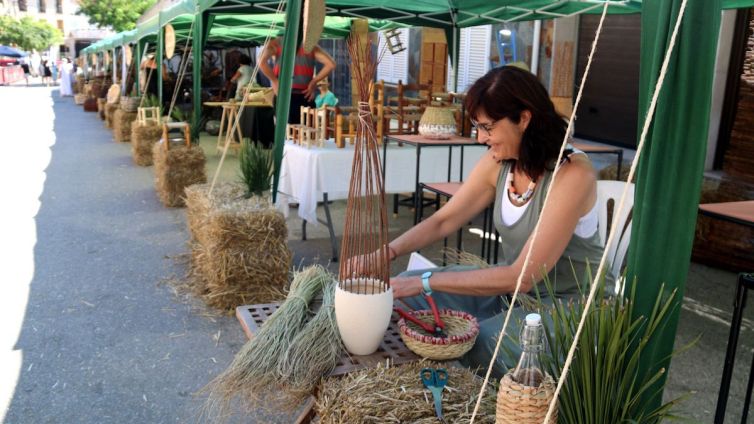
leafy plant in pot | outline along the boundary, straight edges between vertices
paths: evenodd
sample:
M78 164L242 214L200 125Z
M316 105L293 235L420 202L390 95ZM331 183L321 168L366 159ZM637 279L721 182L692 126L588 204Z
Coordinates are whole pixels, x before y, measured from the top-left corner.
M669 400L653 411L645 412L640 401L667 370L663 369L652 375L640 375L639 366L648 341L666 322L669 313L676 305L677 291L668 292L662 287L649 317L632 318L636 284L630 294L621 296L605 296L605 282L600 280L594 302L587 316L568 375L558 398L558 424L655 423L681 418L676 412L678 405L687 398L688 394ZM532 308L542 313L547 348L541 357L544 369L557 381L562 373L564 363L574 339L584 308L588 293L583 292L578 298L569 300L543 301L540 295L526 309ZM555 295L552 283L545 279L545 286L551 300ZM674 355L689 349L699 338L675 351ZM504 345L509 354L515 356L509 347ZM517 343L517 335L510 334L511 338Z
M247 189L244 197L248 199L254 196L264 196L271 188L271 178L273 174L274 166L272 151L264 148L255 143L244 140L239 155L240 173L241 179Z

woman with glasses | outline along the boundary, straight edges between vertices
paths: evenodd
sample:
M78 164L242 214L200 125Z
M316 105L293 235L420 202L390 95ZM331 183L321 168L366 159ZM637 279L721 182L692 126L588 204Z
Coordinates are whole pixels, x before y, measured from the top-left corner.
M535 295L535 288L546 302L550 302L542 280L546 276L554 287L556 297L565 298L579 295L579 283L586 280L588 267L594 273L603 251L597 229L596 184L595 172L587 155L568 146L556 179L552 180L553 171L568 125L556 111L545 89L533 74L515 67L507 66L494 69L475 82L468 92L465 105L476 126L478 142L486 144L489 150L480 160L457 193L437 212L391 242L388 247L391 260L425 247L452 234L494 202L494 224L500 235L501 260L494 266L485 269L459 265L414 272L407 272L391 279L394 296L405 300L414 308L425 309L418 295L423 291L432 293L439 307L461 310L474 314L480 322L480 334L474 347L462 360L468 365L487 367L506 313L505 296L512 293L523 268L530 238L536 224L541 221L539 232L529 263L524 272L521 292ZM516 363L518 345L505 338L512 357L501 352L493 371L499 376ZM518 335L520 322L527 312L518 306L505 333ZM542 209L547 189L553 185L546 211Z

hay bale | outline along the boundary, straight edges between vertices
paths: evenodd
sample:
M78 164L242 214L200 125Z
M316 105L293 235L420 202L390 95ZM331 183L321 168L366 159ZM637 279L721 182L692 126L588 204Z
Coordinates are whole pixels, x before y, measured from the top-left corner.
M168 151L161 141L153 145L153 161L155 168L155 184L158 195L163 204L169 207L184 207L184 191L187 186L206 182L205 164L206 160L203 150L197 146L188 147L184 146L171 147Z
M132 157L135 164L142 166L151 166L153 163L152 153L153 145L160 140L162 133L162 127L153 122L143 126L132 122L131 131Z
M611 164L600 170L598 174L598 180L616 180L617 170L617 164ZM628 176L631 166L631 161L623 161L621 168L621 172L620 181L627 181Z
M217 184L210 197L208 184L194 185L186 189L187 220L192 239L191 244L192 253L191 268L194 278L194 293L203 299L209 306L230 312L242 304L257 304L283 300L292 258L292 254L287 245L288 232L285 219L266 198L253 197L249 199L244 198L244 188L238 183Z
M111 128L111 130L114 126L113 121L115 112L119 109L119 105L115 104L107 103L105 106L105 123L107 128Z
M121 109L117 109L114 113L113 124L114 140L118 142L129 142L131 134L131 124L137 119L137 112L127 112Z
M319 393L315 406L320 424L337 423L420 423L432 424L437 423L432 394L424 388L419 377L420 370L425 367L446 367L448 371L448 382L443 395L443 415L446 423L469 422L483 380L468 369L425 361L395 367L386 367L381 364L374 368L353 372L344 376L324 378L319 387ZM495 423L496 393L493 386L488 384L475 421L481 423Z

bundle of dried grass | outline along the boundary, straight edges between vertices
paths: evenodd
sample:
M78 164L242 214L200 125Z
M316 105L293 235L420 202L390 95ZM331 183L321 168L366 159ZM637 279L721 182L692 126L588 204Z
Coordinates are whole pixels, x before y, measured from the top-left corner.
M185 206L184 197L184 189L191 185L205 183L206 179L205 164L206 160L203 150L197 146L179 146L166 149L163 142L153 144L153 160L155 168L155 187L161 202L168 207L181 207Z
M162 135L162 127L154 122L150 122L145 125L138 125L135 121L131 125L131 133L132 155L134 163L140 166L151 166L153 162L152 152L154 144L158 142Z
M136 112L127 112L122 109L118 109L114 112L113 123L114 140L118 142L129 142L131 134L131 125L136 120L137 114Z
M438 422L435 413L432 393L423 387L419 374L423 367L447 367L433 362L422 361L395 367L387 367L380 365L375 368L363 370L343 376L323 379L315 406L321 424L336 423L420 423L433 424ZM482 383L481 379L469 369L452 367L447 369L449 377L446 388L443 392L442 407L445 422L469 422ZM476 422L483 423L495 423L496 390L486 390Z
M312 393L322 377L329 374L336 367L344 348L340 336L336 321L334 305L336 283L324 285L322 305L317 313L294 339L285 354L280 360L279 367L280 374L290 388L294 396L302 397Z
M113 104L107 103L105 106L105 123L107 128L114 128L114 116L116 111L120 109L118 104Z
M187 221L192 238L192 260L191 265L196 295L202 297L209 306L227 311L244 304L268 303L282 300L285 296L284 290L288 277L292 256L287 244L288 232L285 219L281 213L275 209L267 197L255 196L245 198L245 188L239 183L223 183L216 186L210 195L208 184L199 184L186 188Z
M270 395L281 390L285 393L289 387L288 382L281 378L278 371L280 360L288 350L297 335L301 332L310 316L310 304L314 299L326 286L335 284L332 275L321 266L316 265L307 268L295 274L287 299L264 324L257 334L244 345L227 369L206 386L204 390L208 395L203 412L208 421L218 421L226 417L232 400L237 399L248 407L257 406Z

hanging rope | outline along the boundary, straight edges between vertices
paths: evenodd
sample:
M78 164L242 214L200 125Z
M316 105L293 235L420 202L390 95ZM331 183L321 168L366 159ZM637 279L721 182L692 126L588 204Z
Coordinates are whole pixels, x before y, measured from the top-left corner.
M232 135L236 132L245 108L245 99L242 99L238 112L233 123L227 131L223 151L208 191L208 196L211 195L217 180L229 148L230 143L232 139ZM273 19L263 45L267 47L269 41L272 37L273 32L277 25L276 19ZM250 79L246 87L248 88L252 87L258 73L260 62L257 60ZM287 1L283 0L277 6L276 14L281 14Z
M676 40L677 34L684 15L687 0L683 0L663 62L642 130L639 143L627 179L628 183L632 181L638 161L642 153L648 131L653 119L657 101L662 88ZM594 299L600 275L604 270L607 259L607 249L605 249L597 272L594 278L588 298L572 344L562 370L561 375L546 417L544 424L548 424L550 415L556 406L556 401L569 370L581 332L585 323L587 313ZM628 189L627 183L623 191L618 205L613 216L620 216L623 212ZM618 228L618 220L613 220L606 247L612 243Z
M191 56L193 45L192 41L194 24L197 17L194 14L186 41L186 46L188 47L188 51L184 48L179 66L179 71L174 88L170 105L168 111L167 116L170 117L178 96L186 71L189 57ZM194 93L195 97L196 93Z
M486 374L475 405L470 422L473 423L481 403L482 397L490 378L491 372L505 335L505 331L508 325L514 309L523 279L529 264L535 243L538 237L541 219L539 219L532 233L524 263L517 279L516 284L511 301L492 356L489 363ZM560 165L564 151L571 133L577 110L590 69L593 58L601 33L603 24L609 3L605 2L599 24L597 28L581 83L561 146L553 173L551 178L551 182L547 188L543 205L542 212L547 208L554 181L560 169Z

